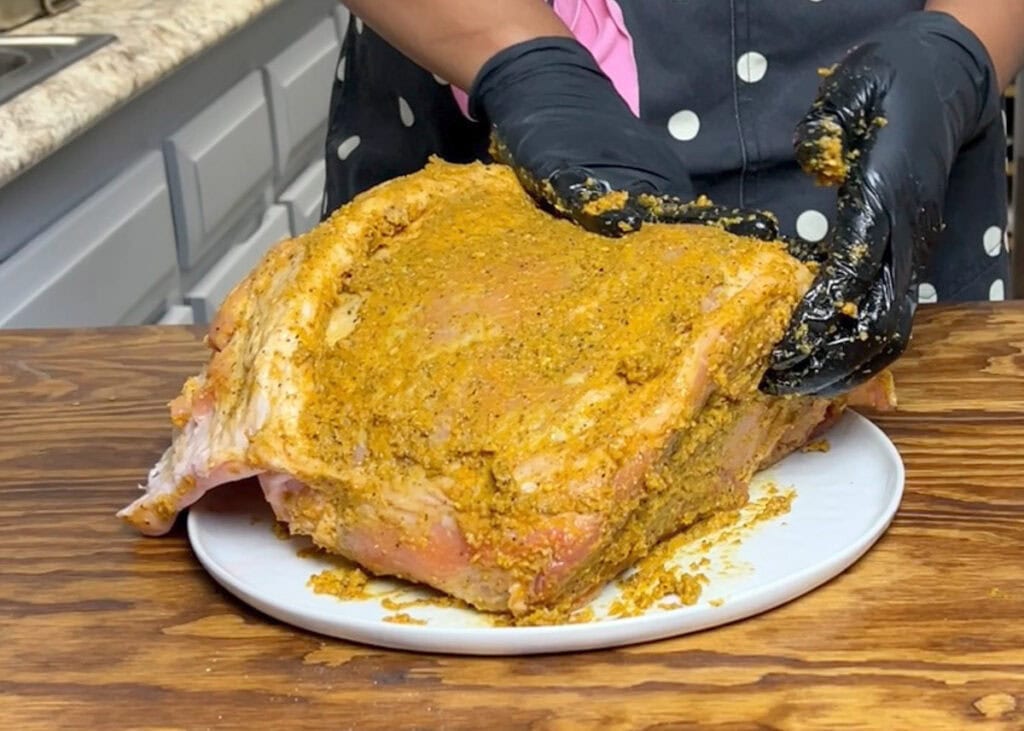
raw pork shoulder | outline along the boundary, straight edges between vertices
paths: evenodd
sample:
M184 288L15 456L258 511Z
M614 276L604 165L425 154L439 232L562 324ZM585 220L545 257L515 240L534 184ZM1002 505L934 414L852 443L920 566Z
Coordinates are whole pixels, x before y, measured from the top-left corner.
M419 173L383 184L355 199L310 233L278 244L226 300L208 334L211 360L171 404L174 441L150 473L145 494L118 514L145 534L164 534L180 511L216 485L257 475L275 514L295 532L377 574L399 576L438 588L483 609L523 613L578 604L666 537L718 511L743 505L753 472L797 447L847 404L842 401L766 397L756 389L768 356L813 274L779 245L736 237L714 227L651 225L618 240L602 238L538 210L506 167L479 165L458 166L434 161ZM892 393L876 380L865 392L884 407Z

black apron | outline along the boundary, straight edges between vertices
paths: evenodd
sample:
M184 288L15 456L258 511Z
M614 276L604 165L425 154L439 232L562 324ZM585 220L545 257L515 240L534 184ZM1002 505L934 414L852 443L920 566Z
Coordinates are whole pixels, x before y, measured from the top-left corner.
M639 79L641 117L682 147L697 189L719 204L771 210L778 216L785 234L815 241L826 236L834 218L836 190L819 187L797 167L792 150L792 130L814 100L819 82L818 69L831 65L870 31L924 6L924 0L870 0L859 2L831 0L735 0L697 3L674 0L618 0L634 43ZM421 169L431 154L456 163L486 159L488 130L462 115L447 83L413 63L354 18L346 35L332 92L326 150L324 217L362 191L391 178ZM922 302L1003 299L1008 286L1006 142L1004 124L999 120L960 152L952 171L945 211L946 227L919 291Z

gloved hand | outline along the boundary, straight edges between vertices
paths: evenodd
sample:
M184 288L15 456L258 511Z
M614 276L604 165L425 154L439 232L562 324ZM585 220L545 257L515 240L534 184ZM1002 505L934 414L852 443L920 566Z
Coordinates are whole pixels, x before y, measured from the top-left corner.
M919 275L942 228L942 215L949 174L959 149L992 123L999 123L999 97L993 64L981 42L954 18L941 12L912 12L859 44L825 79L813 107L797 127L794 147L801 166L825 184L839 184L836 225L813 257L821 261L821 269L774 353L761 389L772 394L813 393L829 396L846 392L892 363L907 347L916 306Z
M572 38L544 37L513 45L492 57L476 76L469 95L471 115L492 125L492 153L497 160L514 167L522 184L539 201L591 231L615 237L639 228L644 221L679 223L717 223L734 232L770 239L778 235L777 221L768 214L724 208L694 201L695 195L684 161L670 141L634 115L588 51Z

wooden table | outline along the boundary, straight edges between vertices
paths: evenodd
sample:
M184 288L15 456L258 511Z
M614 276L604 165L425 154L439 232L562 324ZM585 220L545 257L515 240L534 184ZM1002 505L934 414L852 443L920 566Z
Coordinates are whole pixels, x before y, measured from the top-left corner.
M153 328L0 334L0 729L188 729L228 727L346 729L682 729L698 722L715 729L895 729L1024 728L1024 303L921 310L914 345L896 370L902 410L879 421L905 456L908 478L905 500L889 533L851 570L809 595L757 618L691 636L612 651L513 659L430 656L381 650L323 638L271 621L222 592L198 565L180 528L164 539L142 539L113 517L170 438L164 404L207 355L193 329Z

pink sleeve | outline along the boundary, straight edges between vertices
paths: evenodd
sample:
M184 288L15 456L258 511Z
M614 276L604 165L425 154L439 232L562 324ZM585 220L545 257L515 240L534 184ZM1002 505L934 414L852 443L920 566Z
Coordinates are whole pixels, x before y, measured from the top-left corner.
M634 114L639 116L639 85L632 38L626 27L621 9L615 0L554 0L553 9L574 35L594 56L603 72L611 79L616 89ZM453 86L452 90L457 103L464 114L468 116L468 100L465 92Z

